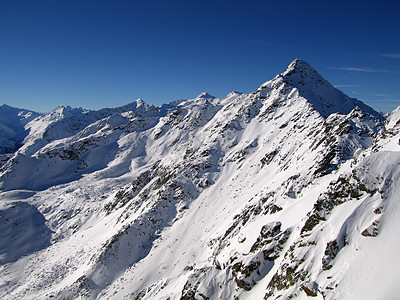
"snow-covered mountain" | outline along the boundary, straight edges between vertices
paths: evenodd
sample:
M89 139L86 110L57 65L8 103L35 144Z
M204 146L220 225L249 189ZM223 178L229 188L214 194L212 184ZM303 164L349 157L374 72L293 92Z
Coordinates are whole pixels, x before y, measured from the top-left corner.
M0 171L0 296L5 299L76 299L277 299L316 297L322 299L395 299L400 292L396 270L399 265L400 236L396 233L399 226L400 114L398 108L385 120L383 116L356 99L349 98L331 85L303 60L294 60L287 70L249 94L233 92L221 100L204 92L194 99L177 101L158 107L148 105L141 100L119 108L90 111L61 107L49 114L39 116L23 126L29 131L22 144L4 163Z

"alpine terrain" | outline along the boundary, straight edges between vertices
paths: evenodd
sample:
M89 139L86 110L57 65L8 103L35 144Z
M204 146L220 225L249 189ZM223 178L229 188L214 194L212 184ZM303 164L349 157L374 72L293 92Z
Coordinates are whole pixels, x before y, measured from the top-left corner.
M0 106L0 299L308 299L399 299L400 259L400 107L387 117L336 89L303 60L295 59L285 71L249 94L233 92L221 100L203 92L196 99L180 100L156 107L139 100L122 107L94 111L61 106L46 115L4 106Z

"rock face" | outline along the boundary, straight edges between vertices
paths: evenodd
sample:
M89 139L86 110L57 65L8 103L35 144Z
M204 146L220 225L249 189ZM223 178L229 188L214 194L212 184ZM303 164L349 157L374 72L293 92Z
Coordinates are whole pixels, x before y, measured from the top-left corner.
M1 249L0 290L1 298L121 299L269 299L313 296L328 299L394 298L399 292L395 267L399 265L400 238L397 232L400 209L398 202L400 170L400 115L397 110L387 119L358 100L350 98L334 88L306 62L296 59L287 70L249 94L233 93L220 100L204 92L194 99L177 101L158 107L148 105L141 100L119 108L90 111L62 107L49 114L40 116L25 125L30 131L19 148L4 160L0 175L1 233L5 227L11 233L3 238L21 240L32 247L21 248L15 256L12 244ZM10 220L19 220L11 207L25 208L23 217L32 221L33 239L22 233L26 222L19 222L10 230Z

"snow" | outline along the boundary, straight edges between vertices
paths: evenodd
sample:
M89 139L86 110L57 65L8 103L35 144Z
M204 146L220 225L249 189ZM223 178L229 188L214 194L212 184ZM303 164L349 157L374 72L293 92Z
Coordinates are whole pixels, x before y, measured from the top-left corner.
M24 202L13 202L15 203L10 203L0 211L0 247L1 251L0 256L0 263L3 264L18 260L21 256L26 255L46 247L50 245L51 232L45 225L45 220L43 216L35 207Z
M350 248L345 247L342 254L337 257L335 272L340 272L341 277L338 283L340 287L334 293L334 298L345 299L396 299L400 291L396 277L397 270L400 265L396 257L399 252L400 237L398 233L399 205L396 199L399 192L399 184L395 184L400 179L400 152L388 152L384 151L370 156L360 163L360 168L368 167L364 174L366 183L375 186L376 177L384 178L384 182L380 183L383 199L377 195L373 197L368 197L360 204L352 217L352 222L359 223L352 230L348 229L351 236ZM379 222L379 234L375 237L365 237L359 234L377 218ZM380 206L384 211L381 216L371 212ZM388 181L394 181L388 185Z
M325 117L329 116L330 114L339 112L347 115L355 106L359 106L364 111L374 115L374 116L383 118L380 114L376 112L370 107L356 99L350 98L334 87L327 81L314 69L306 62L300 59L295 59L289 66L286 71L281 74L276 76L274 79L263 84L260 88L271 87L269 88L287 84L292 88L296 88L289 93L288 98L296 93L311 103L320 114Z
M40 115L41 114L27 110L14 108L3 104L0 108L0 154L11 153L17 150L24 139L29 133L24 126L28 123Z
M399 108L383 123L383 117L359 101L348 97L335 89L304 61L295 60L287 70L249 94L233 92L221 100L203 92L196 99L180 100L158 107L147 105L141 98L126 106L95 111L62 107L28 122L24 126L30 130L22 146L4 162L0 175L0 213L1 239L0 294L2 299L66 298L117 299L141 297L145 299L179 299L183 296L214 299L262 299L266 296L288 298L307 299L307 293L315 293L315 299L394 299L398 292L396 271L400 241L398 232L400 208L397 202L400 159Z

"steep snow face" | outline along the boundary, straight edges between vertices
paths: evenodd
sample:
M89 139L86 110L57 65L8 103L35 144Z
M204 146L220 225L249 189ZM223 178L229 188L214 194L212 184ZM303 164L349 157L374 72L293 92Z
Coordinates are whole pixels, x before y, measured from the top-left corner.
M384 129L383 133L386 133L391 136L395 136L399 134L400 130L400 106L394 110L389 116L384 125Z
M389 116L385 122L383 130L379 134L371 150L372 152L376 152L380 150L393 151L397 151L400 146L400 106L394 110Z
M392 142L398 138L398 112L390 116L383 127L383 117L368 107L336 90L305 62L296 60L282 73L250 94L231 93L222 100L203 93L194 99L176 101L159 107L150 106L140 100L123 107L65 116L45 127L41 136L26 137L26 144L0 169L2 216L17 219L11 208L26 204L24 220L34 220L36 244L23 234L24 221L11 232L30 247L10 257L15 243L1 250L6 263L0 270L0 296L6 299L22 298L155 299L264 299L314 296L336 299L364 298L367 294L378 296L371 282L384 286L389 298L399 292L392 275L381 271L397 263L397 246L381 248L381 244L400 245L395 230L398 226L396 197L399 177L399 150ZM3 217L0 225L10 227ZM384 255L385 259L377 259L377 254Z
M343 174L340 180L346 176L358 184L358 188L350 200L340 195L337 199L343 199L347 202L332 210L332 214L327 219L326 223L334 224L341 223L341 228L321 224L325 233L329 232L330 239L327 243L322 263L326 262L326 271L319 274L316 281L321 288L332 299L396 299L400 291L395 270L400 267L400 263L396 256L400 248L400 239L398 233L400 207L398 202L400 189L400 170L399 166L400 158L400 145L396 149L384 150L368 155L349 170ZM327 287L335 289L331 296ZM346 210L346 206L352 208ZM338 221L345 218L343 222Z

